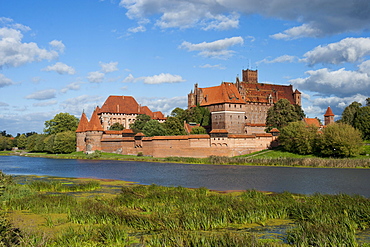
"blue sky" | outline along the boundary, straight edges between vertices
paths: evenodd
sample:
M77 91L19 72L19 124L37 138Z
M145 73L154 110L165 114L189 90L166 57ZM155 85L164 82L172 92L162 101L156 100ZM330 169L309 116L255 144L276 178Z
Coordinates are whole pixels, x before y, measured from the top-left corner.
M196 83L201 87L218 86L222 81L233 82L243 69L259 69L259 82L292 85L303 93L303 109L308 117L321 117L329 105L339 118L345 106L354 101L364 103L366 98L370 96L370 2L366 0L319 0L315 1L297 0L201 0L197 1L169 0L20 0L14 1L0 0L0 129L14 135L31 131L42 132L45 120L51 120L58 112L67 112L79 117L84 110L89 118L95 106L100 106L109 95L133 95L140 104L149 106L152 111L160 110L168 115L175 107L187 108L187 95Z

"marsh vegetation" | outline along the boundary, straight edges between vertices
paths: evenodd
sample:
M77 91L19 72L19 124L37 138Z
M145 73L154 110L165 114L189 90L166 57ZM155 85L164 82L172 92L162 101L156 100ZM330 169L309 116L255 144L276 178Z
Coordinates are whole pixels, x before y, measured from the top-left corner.
M370 246L358 241L358 234L370 227L370 200L360 196L314 194L310 196L296 195L287 192L279 194L264 193L253 190L229 193L211 191L205 188L191 189L180 187L166 187L154 185L129 185L115 181L85 181L80 179L40 178L16 177L17 183L12 178L1 173L1 205L4 216L0 222L0 235L3 246L17 245L22 246L291 246ZM252 230L267 227L273 224L285 224L286 230L279 234L267 237Z

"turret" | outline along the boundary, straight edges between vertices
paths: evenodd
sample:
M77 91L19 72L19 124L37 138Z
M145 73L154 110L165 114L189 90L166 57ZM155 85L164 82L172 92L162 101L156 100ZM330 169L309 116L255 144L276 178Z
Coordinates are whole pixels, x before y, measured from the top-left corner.
M325 112L324 118L325 126L330 124L333 123L334 123L334 116L335 116L332 111L330 107L330 105L327 109L326 114Z

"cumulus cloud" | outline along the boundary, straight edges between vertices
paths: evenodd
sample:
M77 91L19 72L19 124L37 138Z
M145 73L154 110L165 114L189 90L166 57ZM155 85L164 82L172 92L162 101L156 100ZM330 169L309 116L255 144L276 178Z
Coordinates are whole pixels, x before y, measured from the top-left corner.
M113 72L118 70L117 66L118 64L118 62L114 62L106 63L101 62L99 63L102 69L101 69L103 73L108 73Z
M167 98L149 97L142 97L137 99L140 104L143 105L147 106L153 111L160 111L166 115L169 115L174 108L178 107L182 108L186 108L187 106L187 97L185 96L180 96L178 97Z
M271 60L266 58L267 59L264 59L255 63L258 63L256 64L265 63L269 64L274 63L282 63L286 62L291 63L296 61L297 59L297 57L289 55L283 55Z
M54 89L48 89L44 90L41 90L31 94L25 97L27 99L44 100L51 99L56 97L56 90Z
M73 90L76 91L80 89L81 88L81 84L84 82L75 82L71 83L64 88L60 90L61 93L65 93L69 91L69 90Z
M210 0L193 1L181 0L121 0L119 5L127 9L126 16L139 22L143 20L151 19L153 23L161 28L186 28L199 27L206 30L213 29L223 29L238 28L239 15L260 15L269 18L277 18L281 20L292 21L300 23L299 25L280 32L271 37L278 39L291 39L303 37L316 37L352 31L364 30L370 28L370 3L366 0L355 0L351 1L341 0L312 1L298 0Z
M368 92L370 87L370 70L365 73L360 69L365 69L363 64L359 65L360 70L354 71L345 70L344 68L337 70L329 70L328 68L324 68L316 70L310 70L305 73L309 76L305 78L298 78L289 81L301 90L307 90L312 92L316 92L323 95L335 95L343 97L363 92ZM370 63L366 62L365 64L367 65Z
M42 71L53 71L57 72L57 73L62 75L64 74L68 74L72 75L76 73L75 69L72 67L60 62L57 62L57 63L51 66L47 66L47 67L42 69Z
M4 102L0 102L0 107L6 107L10 105Z
M142 81L146 84L154 84L173 83L177 83L186 81L179 75L174 75L167 73L162 73L158 75L157 75L141 77L136 78L131 74L124 79L123 82L133 82Z
M89 82L98 83L99 83L103 82L105 74L99 71L94 71L96 72L90 72L89 71L88 76L87 78Z
M77 116L81 116L82 112L85 112L88 117L91 115L96 106L101 106L103 103L103 99L101 96L91 95L80 95L80 96L73 98L68 99L62 102L61 106L65 111Z
M333 43L323 46L319 46L310 51L305 53L303 61L308 63L311 66L319 63L328 64L339 64L348 62L351 63L356 62L360 60L364 57L370 55L370 38L346 38L338 42Z
M4 27L0 29L0 67L4 66L4 65L12 67L18 67L24 64L33 62L37 61L57 59L58 54L56 51L52 50L49 51L45 49L39 48L37 44L33 42L27 43L22 43L23 35L20 30L10 28Z
M54 40L48 43L50 44L50 45L57 49L62 53L64 52L65 48L65 46L62 41Z
M12 80L6 77L4 76L6 75L0 74L0 88L7 86L9 86L15 84Z
M196 44L193 44L189 42L185 41L179 46L179 48L188 50L189 51L199 51L199 55L206 57L217 58L227 58L233 55L234 51L230 50L227 49L230 47L236 45L241 45L245 42L241 36L237 37L227 38L211 42L204 42Z

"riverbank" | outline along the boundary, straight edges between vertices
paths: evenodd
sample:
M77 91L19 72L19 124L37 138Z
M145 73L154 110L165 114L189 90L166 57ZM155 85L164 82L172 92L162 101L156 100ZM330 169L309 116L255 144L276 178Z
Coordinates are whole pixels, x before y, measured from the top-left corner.
M207 158L175 157L157 158L145 156L141 156L125 155L110 153L97 152L90 154L86 154L82 152L75 152L68 154L29 153L22 151L1 151L0 155L15 155L31 157L40 157L58 159L83 159L106 160L138 161L141 162L161 162L172 163L195 164L231 165L267 166L299 167L332 168L370 168L370 158L369 154L370 150L366 149L362 156L350 158L322 158L311 155L299 155L287 152L280 148L276 149L270 150L265 150L254 153L248 155L232 157L215 156L211 156Z
M16 244L20 246L230 246L322 246L326 245L337 246L369 246L370 238L369 228L370 224L370 199L358 196L317 194L309 196L287 193L264 193L253 190L233 193L218 193L205 188L191 189L180 187L166 187L154 185L147 186L131 184L121 181L28 176L16 176L11 179L7 176L0 182L3 188L0 200L7 216L0 223L8 227L0 233L0 241L7 241L8 245Z

